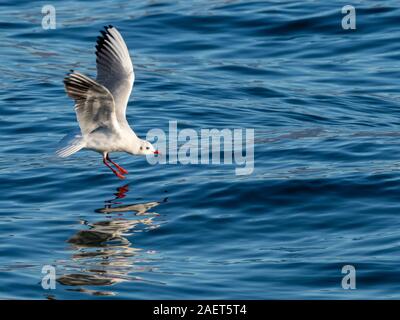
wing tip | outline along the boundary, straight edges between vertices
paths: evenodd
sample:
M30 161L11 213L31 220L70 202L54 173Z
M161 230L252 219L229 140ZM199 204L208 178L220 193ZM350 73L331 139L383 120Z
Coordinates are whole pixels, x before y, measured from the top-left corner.
M97 83L88 77L80 73L76 72L72 72L67 74L63 81L67 95L72 98L76 100L82 99L86 98L86 95L89 90L97 85Z
M100 32L101 36L98 36L96 42L95 49L96 47L96 55L97 55L104 49L105 45L105 41L109 32L108 34L108 30L106 26L104 26L105 32L104 30L100 30Z
M97 55L101 54L103 50L110 50L108 47L114 48L113 50L115 53L115 47L126 46L122 37L119 33L117 29L117 28L110 24L107 26L103 26L104 30L100 30L101 35L97 37L95 46L96 50L95 54ZM117 45L110 44L106 42L106 40L110 41L110 39L117 41ZM123 54L124 53L120 52L117 48L117 55Z

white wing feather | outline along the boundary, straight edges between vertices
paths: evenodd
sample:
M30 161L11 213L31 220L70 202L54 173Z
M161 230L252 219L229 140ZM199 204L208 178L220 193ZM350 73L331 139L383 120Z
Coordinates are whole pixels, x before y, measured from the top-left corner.
M115 106L113 97L110 92L106 88L95 81L84 75L76 72L72 72L64 80L65 88L68 96L75 100L75 110L77 115L77 119L83 136L84 137L97 129L102 128L108 129L112 132L116 132L120 130L119 124L116 118Z
M134 83L134 72L128 49L122 37L116 28L111 26L105 27L105 31L101 31L102 35L98 37L96 48L97 49L96 53L97 59L96 58L97 76L96 81L107 88L113 96L115 104L117 120L122 125L127 124L126 117L126 108Z

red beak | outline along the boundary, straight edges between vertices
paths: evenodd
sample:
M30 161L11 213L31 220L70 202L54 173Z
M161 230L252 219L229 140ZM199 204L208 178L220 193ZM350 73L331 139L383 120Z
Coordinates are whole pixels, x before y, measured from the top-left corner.
M161 153L157 150L153 152L155 153L153 154L157 154L157 155Z

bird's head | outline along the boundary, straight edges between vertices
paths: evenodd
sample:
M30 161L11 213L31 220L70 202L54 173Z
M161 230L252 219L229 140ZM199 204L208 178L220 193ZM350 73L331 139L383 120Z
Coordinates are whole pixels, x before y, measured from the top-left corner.
M146 155L155 154L159 154L158 150L156 150L152 144L148 141L144 140L141 140L138 152L139 155Z

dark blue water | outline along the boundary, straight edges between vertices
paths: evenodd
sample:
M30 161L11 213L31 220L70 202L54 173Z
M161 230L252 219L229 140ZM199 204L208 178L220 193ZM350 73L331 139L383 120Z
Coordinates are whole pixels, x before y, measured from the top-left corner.
M357 15L357 30L343 30L341 9L347 1L56 1L57 29L43 31L41 8L49 1L25 1L2 1L0 12L0 298L69 299L118 298L148 299L207 298L265 299L400 298L400 216L400 81L399 1L353 1ZM120 181L102 165L100 156L94 152L82 151L65 160L55 159L52 147L76 125L72 102L65 94L62 81L66 72L72 68L95 77L94 45L99 30L106 24L114 24L125 38L134 62L136 81L128 109L128 119L142 138L151 127L167 130L169 120L176 120L182 128L255 128L255 170L250 176L236 176L231 165L149 165L145 158L120 154L114 158L131 172L126 181ZM343 290L341 268L348 263L356 268L357 290ZM41 285L43 265L55 266L58 281L55 290L44 290Z

